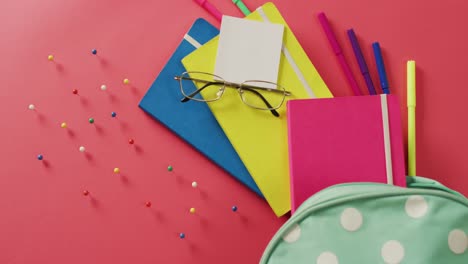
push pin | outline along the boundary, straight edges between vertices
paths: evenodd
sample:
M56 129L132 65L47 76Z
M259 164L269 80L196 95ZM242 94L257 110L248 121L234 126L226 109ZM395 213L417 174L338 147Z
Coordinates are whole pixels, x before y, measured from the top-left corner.
M180 239L184 239L185 238L185 234L184 233L180 233L179 235Z
M35 105L34 104L30 104L28 107L29 110L35 110Z
M115 174L119 174L120 173L120 169L116 167L116 169L115 167L113 171Z
M76 95L77 93L78 95L78 90L77 89L73 89L72 92L72 93Z
M128 85L130 81L129 82L129 78L128 80L127 78L123 80L123 83L126 85Z
M111 112L111 117L114 117L112 118L116 117L117 113L115 112Z
M149 201L148 200L145 204L146 207L151 207L152 205L153 204Z
M198 186L197 182L193 181L195 182L192 182L192 187L195 188Z
M132 145L133 143L134 145L134 140L133 139L129 139L128 142L128 143Z
M173 171L173 167L172 166L168 166L167 170L170 172Z
M104 91L107 89L107 86L103 84L103 86L102 84L100 88L103 92Z
M233 212L236 212L238 210L237 206L232 206L232 208L231 208Z
M43 161L43 155L39 154L37 157L37 159L41 161L42 159Z
M88 190L84 190L83 193L84 196L88 196L90 194Z
M67 128L67 123L63 122L61 124L61 128Z
M48 55L48 59L49 61L53 61L54 60L54 56L52 55Z
M191 214L194 214L196 210L194 209L196 208L191 207L193 208L189 208L191 209L189 210Z
M95 118L89 118L89 120L88 120L90 124L93 124L95 120L93 119Z
M97 54L97 50L96 49L92 49L91 52L94 56L95 55Z
M85 153L85 149L86 150L84 146L80 146L79 149L79 151L83 153L84 151Z

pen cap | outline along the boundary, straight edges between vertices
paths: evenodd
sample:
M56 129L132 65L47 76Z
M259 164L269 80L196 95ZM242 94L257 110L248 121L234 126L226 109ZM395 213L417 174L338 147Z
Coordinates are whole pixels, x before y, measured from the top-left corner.
M382 89L385 90L383 91L388 90L389 86L387 78L384 64L379 42L374 42L372 45L376 63L380 81Z
M242 0L232 0L232 1L242 12L245 16L249 15L251 12L248 7L244 4Z
M407 62L407 106L411 106L415 107L416 105L416 91L415 84L416 86L415 69L415 61L411 60Z
M368 70L367 65L365 61L359 44L357 38L353 29L348 29L347 32L349 39L356 57L361 73L368 73Z
M340 47L333 33L325 13L321 12L317 15L317 16L326 35L330 43L335 54L339 54L342 52Z
M206 0L194 0L195 2L202 6L205 4Z

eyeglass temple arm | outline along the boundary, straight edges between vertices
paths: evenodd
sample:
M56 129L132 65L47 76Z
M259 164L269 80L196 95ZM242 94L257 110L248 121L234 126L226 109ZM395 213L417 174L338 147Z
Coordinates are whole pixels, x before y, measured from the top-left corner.
M242 84L242 87L243 89L248 88L259 90L266 90L270 92L281 93L282 93L286 96L290 96L291 94L291 92L283 90L275 89L273 89L262 87L250 85Z
M245 87L253 89L266 90L271 91L269 92L283 93L287 96L288 96L292 95L290 91L286 91L267 88L257 86L242 84L242 87L245 88ZM208 81L200 79L187 77L179 76L174 77L175 80L189 80L196 81L204 83L213 83L210 81ZM223 84L226 86L234 88L238 88L240 85L235 83L227 82L224 82L216 84Z
M279 113L275 110L277 109L271 109L273 108L270 104L264 97L264 96L259 93L259 92L254 89L253 89L246 87L242 87L243 90L251 91L252 92L261 98L262 100L268 108L270 108L271 113L275 116L278 117L279 117Z
M249 88L247 87L243 87L243 91L244 90L250 91L256 95L261 98L261 99L270 110L273 115L277 117L279 117L279 113L274 109L270 109L273 108L269 102L264 98L264 96L254 89ZM196 95L202 91L204 89L210 86L210 85L223 84L222 82L209 82L197 90L181 99L181 102L186 102L190 100L190 97L192 97Z
M252 92L261 98L261 99L270 110L273 115L277 117L279 117L279 113L274 109L270 109L273 108L263 95L254 89L257 89L261 87L249 86L243 86L242 89L247 90ZM207 80L206 84L192 93L188 95L181 99L181 102L186 102L190 100L190 97L192 97L198 94L204 89L210 86L210 85L214 85L219 84L224 86L225 82L208 82ZM190 78L186 78L180 77L178 78L185 79L192 79ZM290 95L288 91L285 95ZM232 88L236 88L238 87L234 87ZM227 86L230 87L230 85Z
M211 85L215 85L218 84L222 85L225 83L221 82L207 82L206 84L192 93L188 95L181 99L181 102L186 102L190 100L190 97L192 97L198 94L203 90Z

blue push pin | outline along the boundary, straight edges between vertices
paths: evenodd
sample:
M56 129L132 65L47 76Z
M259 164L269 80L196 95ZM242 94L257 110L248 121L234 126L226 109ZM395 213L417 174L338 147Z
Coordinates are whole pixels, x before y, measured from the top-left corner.
M180 239L184 239L185 238L185 234L184 233L180 233L179 235Z
M235 212L236 212L238 208L236 207L238 206L232 206L232 211Z
M37 157L38 160L43 160L43 155L39 154Z
M92 49L91 53L92 51L92 54L96 55L97 54L97 50L96 49Z
M111 115L112 117L116 117L117 113L116 115L116 112L112 112Z

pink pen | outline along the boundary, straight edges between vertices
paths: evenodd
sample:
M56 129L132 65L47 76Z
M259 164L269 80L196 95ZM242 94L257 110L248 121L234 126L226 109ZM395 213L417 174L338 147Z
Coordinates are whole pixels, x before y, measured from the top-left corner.
M222 15L220 11L213 5L206 0L194 0L194 1L206 10L212 15L219 21L223 20L222 19Z
M341 67L355 95L362 95L359 89L356 79L355 79L349 66L345 59L340 46L330 26L327 18L325 14L322 12L318 14L318 18L325 33L334 52L337 57Z

